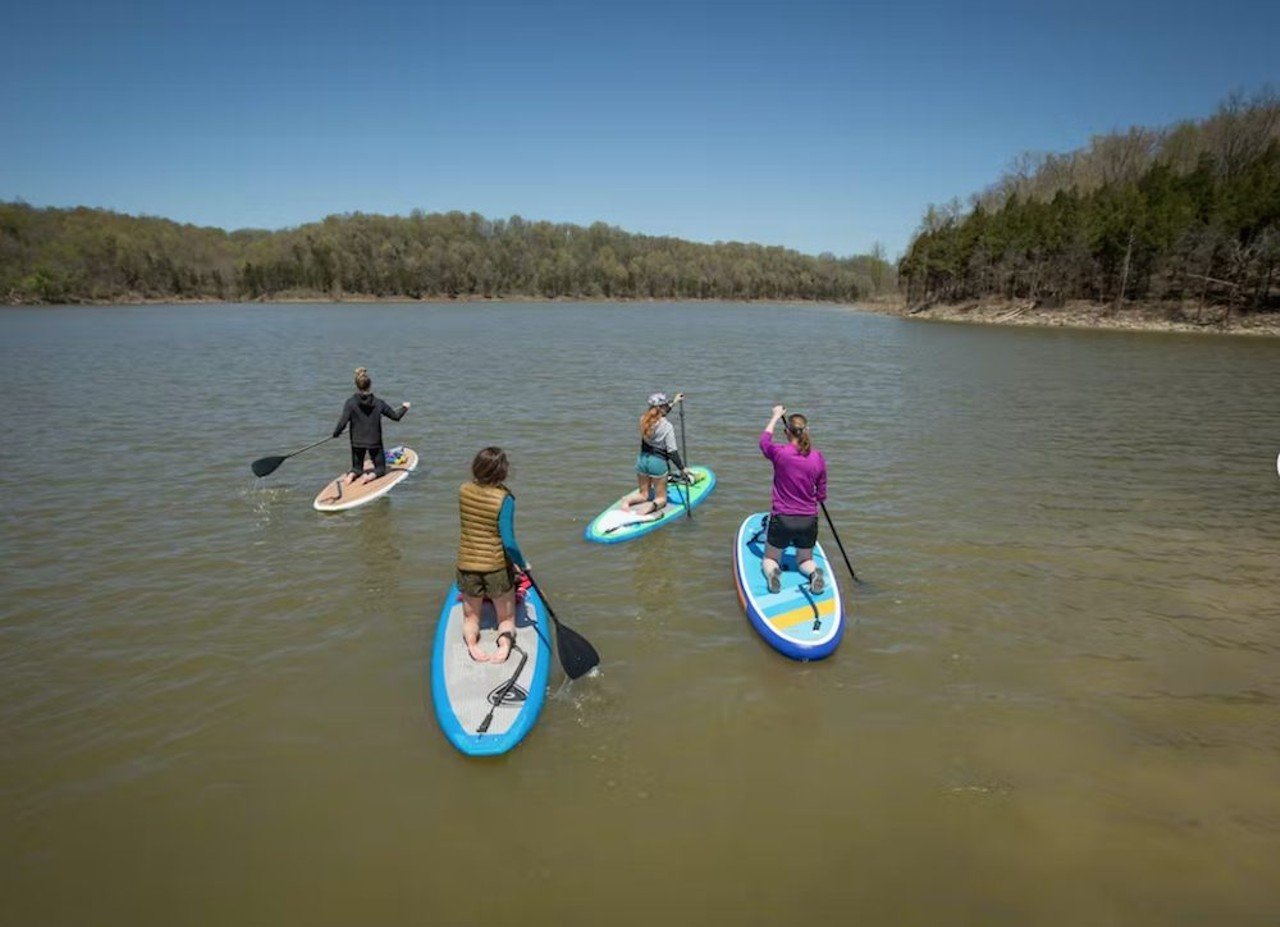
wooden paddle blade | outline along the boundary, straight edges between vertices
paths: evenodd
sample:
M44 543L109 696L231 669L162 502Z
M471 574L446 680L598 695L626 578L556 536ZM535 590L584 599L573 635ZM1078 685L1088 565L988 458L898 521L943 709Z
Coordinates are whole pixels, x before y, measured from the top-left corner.
M588 672L599 664L600 658L594 647L583 637L557 621L556 626L556 639L558 652L561 664L567 676L571 679L576 679Z
M253 473L258 477L263 477L275 471L286 458L286 456L273 456L259 459L254 461L251 465Z

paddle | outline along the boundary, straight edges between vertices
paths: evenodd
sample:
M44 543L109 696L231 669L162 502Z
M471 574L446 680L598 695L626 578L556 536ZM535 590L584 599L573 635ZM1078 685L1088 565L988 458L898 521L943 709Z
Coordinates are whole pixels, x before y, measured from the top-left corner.
M251 465L253 473L260 478L272 473L287 459L332 440L334 436L330 436L296 451L285 455L264 457L254 461Z
M685 429L685 419L683 402L684 398L683 394L679 394L678 404L679 403L681 437L680 446L685 458L689 459ZM688 519L692 520L692 509L691 482L685 486L685 501L686 515Z
M570 679L577 679L598 665L600 658L594 647L583 637L560 622L545 595L531 572L525 568L524 573L529 579L532 586L541 598L556 628L556 641L559 659L566 674Z
M833 523L827 510L824 502L820 502L823 513L835 539L851 575L855 582L861 585L864 582L858 578L853 568Z

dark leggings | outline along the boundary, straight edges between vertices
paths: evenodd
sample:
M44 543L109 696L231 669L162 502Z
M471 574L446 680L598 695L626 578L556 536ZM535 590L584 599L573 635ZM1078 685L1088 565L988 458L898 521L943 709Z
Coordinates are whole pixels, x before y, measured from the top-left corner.
M364 464L366 455L371 456L374 466L375 477L382 477L386 472L386 456L384 448L380 446L373 448L361 448L352 446L351 450L352 462L352 473L357 476L361 475L364 471Z

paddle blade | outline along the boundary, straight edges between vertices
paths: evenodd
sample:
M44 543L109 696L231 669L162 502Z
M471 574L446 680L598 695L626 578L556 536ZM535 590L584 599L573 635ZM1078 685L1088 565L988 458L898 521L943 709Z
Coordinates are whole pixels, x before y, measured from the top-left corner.
M561 664L567 676L571 679L576 679L585 674L598 665L600 661L598 653L590 643L580 635L556 621L556 641Z
M271 473L280 466L286 458L285 456L273 456L262 458L254 461L251 465L253 473L258 477L263 477Z

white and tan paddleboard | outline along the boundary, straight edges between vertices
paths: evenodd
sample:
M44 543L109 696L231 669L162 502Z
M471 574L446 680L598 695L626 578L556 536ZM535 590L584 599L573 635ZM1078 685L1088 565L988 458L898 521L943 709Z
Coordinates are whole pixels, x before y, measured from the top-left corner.
M404 479L416 468L419 458L416 452L404 446L397 446L387 450L387 469L384 475L369 482L357 480L348 485L343 485L341 476L330 482L319 492L313 503L314 509L324 512L342 511L365 504L383 495ZM365 472L372 472L373 466L371 459L365 461Z

